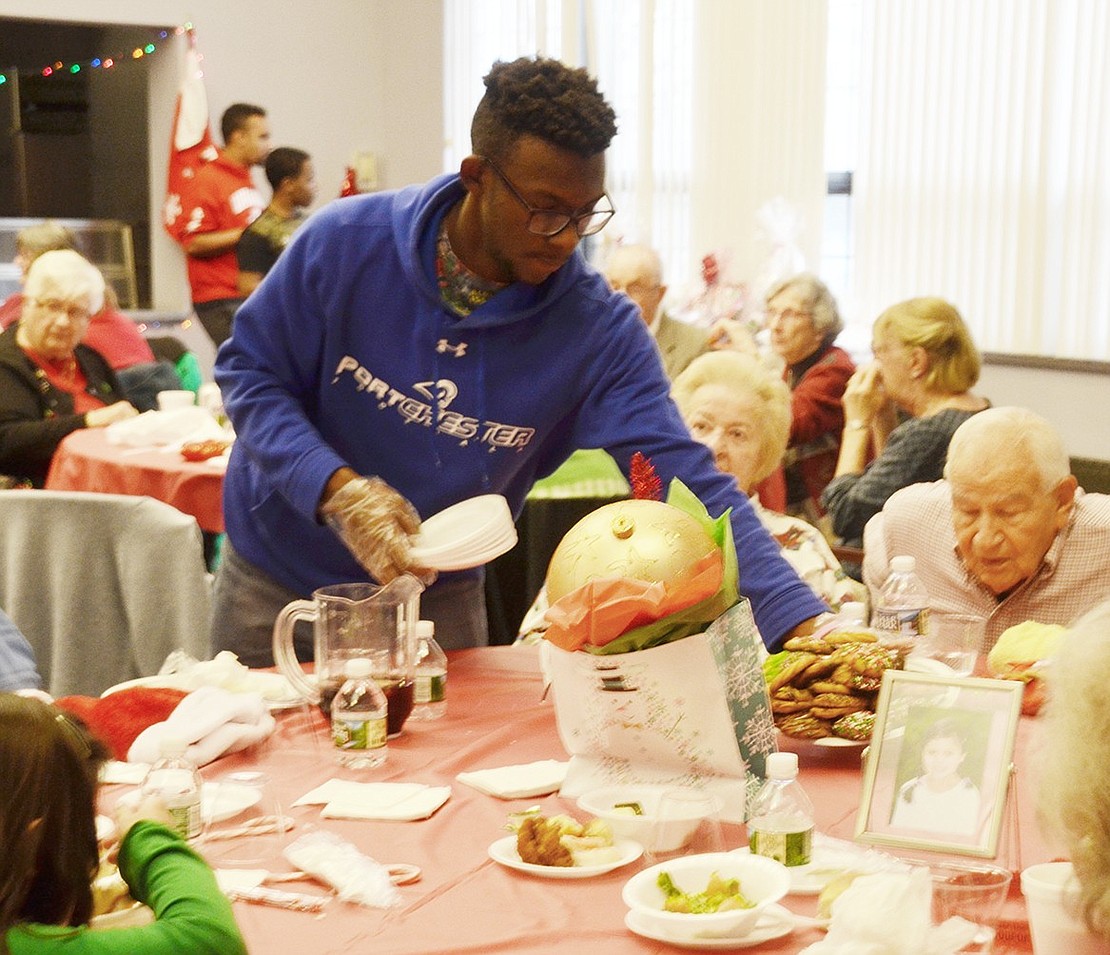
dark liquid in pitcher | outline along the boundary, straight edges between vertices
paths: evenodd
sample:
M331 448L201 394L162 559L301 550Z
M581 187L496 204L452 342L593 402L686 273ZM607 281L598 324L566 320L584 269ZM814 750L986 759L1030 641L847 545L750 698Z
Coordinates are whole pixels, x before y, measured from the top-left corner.
M395 737L400 733L404 723L412 711L414 703L414 683L408 680L389 680L377 679L387 699L387 737ZM320 684L321 700L319 706L326 719L331 720L331 705L346 679L340 678Z

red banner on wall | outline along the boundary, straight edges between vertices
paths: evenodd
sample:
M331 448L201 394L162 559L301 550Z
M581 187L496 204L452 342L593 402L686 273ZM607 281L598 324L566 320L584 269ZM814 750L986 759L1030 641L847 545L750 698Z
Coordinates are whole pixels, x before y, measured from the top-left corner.
M188 198L193 178L200 166L216 157L217 151L211 135L208 112L208 102L193 31L189 30L184 72L176 102L170 145L166 195L163 210L165 230L178 241L188 220L185 211L190 205Z

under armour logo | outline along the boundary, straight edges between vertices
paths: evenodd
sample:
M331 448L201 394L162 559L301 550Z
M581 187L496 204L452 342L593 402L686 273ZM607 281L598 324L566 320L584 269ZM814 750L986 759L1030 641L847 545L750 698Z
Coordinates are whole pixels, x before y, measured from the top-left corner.
M437 341L436 350L441 354L445 353L449 351L457 358L465 356L467 347L467 343L463 342L456 345L452 345L445 339L441 339Z

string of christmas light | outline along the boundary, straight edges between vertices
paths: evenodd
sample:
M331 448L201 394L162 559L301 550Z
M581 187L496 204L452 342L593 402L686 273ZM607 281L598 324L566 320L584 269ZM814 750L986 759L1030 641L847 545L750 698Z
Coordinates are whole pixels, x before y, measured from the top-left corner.
M86 71L100 71L111 70L125 63L144 60L155 54L159 50L156 41L193 33L193 24L188 22L171 30L159 30L150 42L135 47L129 51L125 51L115 56L99 56L86 60L68 63L59 59L33 71L12 71L0 72L0 86L4 85L16 72L45 78L76 75Z

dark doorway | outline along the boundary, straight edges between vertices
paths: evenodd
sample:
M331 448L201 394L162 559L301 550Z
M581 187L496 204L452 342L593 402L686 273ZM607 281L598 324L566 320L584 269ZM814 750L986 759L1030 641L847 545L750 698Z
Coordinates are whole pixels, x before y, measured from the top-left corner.
M172 29L151 25L106 25L0 17L0 136L0 217L120 220L132 226L139 305L150 307L150 188L148 90L152 56L167 55L173 41ZM135 59L132 51L154 49Z

